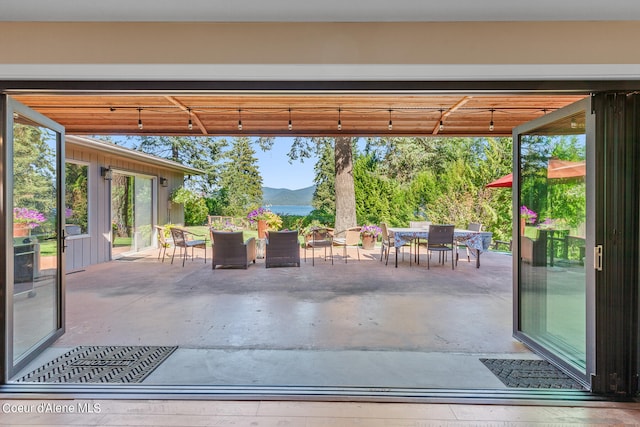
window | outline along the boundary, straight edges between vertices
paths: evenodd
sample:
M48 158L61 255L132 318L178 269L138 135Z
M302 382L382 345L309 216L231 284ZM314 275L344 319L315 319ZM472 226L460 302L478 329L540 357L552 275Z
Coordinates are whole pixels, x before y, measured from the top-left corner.
M65 212L66 224L65 228L67 235L88 234L88 165L72 162L67 162L65 166L65 171L66 175L65 182Z

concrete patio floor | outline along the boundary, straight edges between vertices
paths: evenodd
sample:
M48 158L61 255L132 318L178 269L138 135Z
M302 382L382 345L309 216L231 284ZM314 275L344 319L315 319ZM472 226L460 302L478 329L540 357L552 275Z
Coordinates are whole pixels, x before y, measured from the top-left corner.
M424 258L419 265L409 265L407 253L397 268L379 261L379 250L361 251L361 262L353 249L346 265L340 249L334 256L334 265L316 255L315 266L301 254L301 267L265 268L261 259L247 269L211 269L210 259L203 263L202 253L183 267L180 262L158 261L154 251L90 267L85 270L67 275L66 333L36 360L19 373L18 377L78 345L174 345L180 347L145 380L145 384L197 385L346 386L493 389L506 388L480 361L480 357L529 359L537 357L512 337L512 260L510 255L491 252L483 254L481 269L462 259L456 269L432 263L429 271Z

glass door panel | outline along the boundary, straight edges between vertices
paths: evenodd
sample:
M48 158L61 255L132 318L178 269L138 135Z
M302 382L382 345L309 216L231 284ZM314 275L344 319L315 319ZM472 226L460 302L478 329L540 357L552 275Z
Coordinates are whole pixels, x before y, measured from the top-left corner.
M63 275L61 270L63 251L63 236L61 232L61 203L64 149L63 144L64 128L7 97L8 162L7 169L13 179L7 179L7 188L12 212L10 243L12 254L8 260L12 297L7 308L11 322L11 340L8 371L12 372L20 365L26 363L42 349L63 332Z
M135 179L135 237L135 250L139 251L152 246L152 226L153 222L152 211L152 179L143 177L136 176Z
M586 381L588 377L589 350L588 323L593 313L589 311L589 296L592 291L593 269L588 268L588 243L593 236L589 222L591 218L587 175L592 170L588 166L587 157L589 140L587 130L589 121L585 109L567 107L567 111L557 111L552 115L518 128L514 132L518 141L519 159L518 205L519 227L518 290L517 294L518 326L517 335L541 350Z
M112 175L111 188L112 243L112 256L117 257L125 254L137 252L152 246L153 203L153 180L150 178L114 172Z
M134 180L132 176L114 172L112 175L111 188L112 244L112 256L117 256L121 254L132 252L133 248L134 216Z

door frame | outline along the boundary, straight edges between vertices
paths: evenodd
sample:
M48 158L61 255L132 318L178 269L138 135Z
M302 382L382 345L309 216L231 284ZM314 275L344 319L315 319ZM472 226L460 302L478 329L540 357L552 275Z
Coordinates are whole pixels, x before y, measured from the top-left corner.
M3 142L0 156L5 166L2 170L2 180L4 184L1 195L0 210L4 239L0 239L0 252L4 254L1 261L5 273L0 277L2 289L5 289L2 305L5 326L2 330L2 362L4 369L5 382L40 354L52 343L65 333L65 263L64 206L64 181L65 150L64 143L65 129L62 125L35 111L6 95L0 95L0 110L2 110L2 119L0 127L0 136ZM13 356L14 344L14 311L13 298L14 276L13 224L12 215L14 183L13 176L13 132L14 114L19 114L42 126L56 132L56 184L58 191L56 203L57 221L57 233L56 312L56 327L54 331L43 337L15 361Z
M559 367L590 390L592 389L591 378L595 374L596 364L596 338L595 334L596 314L595 302L596 276L594 265L594 253L590 248L595 248L596 212L595 200L596 192L596 170L595 163L596 141L596 122L595 115L591 107L591 98L586 98L519 126L513 129L513 174L512 195L513 229L512 233L513 279L513 336L535 352ZM585 373L581 373L573 366L521 331L520 286L521 273L520 268L520 249L521 245L520 224L520 211L521 201L520 197L521 165L520 135L552 122L571 116L582 111L585 113L585 138L586 174L585 178L586 192L585 267L586 341L585 345L586 359Z

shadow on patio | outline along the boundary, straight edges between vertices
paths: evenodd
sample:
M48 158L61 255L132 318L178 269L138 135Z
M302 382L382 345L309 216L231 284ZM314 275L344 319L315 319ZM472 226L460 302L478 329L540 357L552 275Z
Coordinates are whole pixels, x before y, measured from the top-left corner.
M341 255L334 254L335 263L316 258L315 266L301 254L301 267L266 269L261 258L247 269L211 269L210 258L205 265L201 257L188 261L184 269L180 263L159 262L154 251L132 258L91 266L88 270L67 275L67 333L18 375L27 372L78 345L145 345L178 346L177 350L145 380L145 384L282 385L459 388L506 388L480 361L480 357L532 359L536 357L512 337L512 260L510 255L489 252L482 255L482 267L476 270L474 262L460 261L454 272L449 265L433 265L427 271L425 260L409 267L408 252L397 268L379 262L379 250L361 252L361 261L352 253L346 265Z

